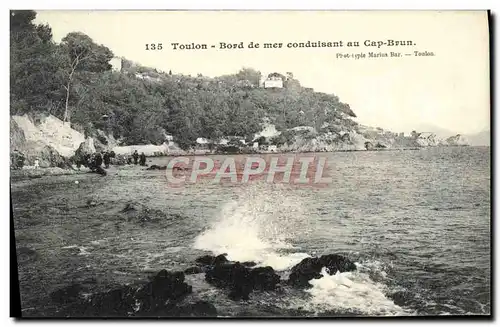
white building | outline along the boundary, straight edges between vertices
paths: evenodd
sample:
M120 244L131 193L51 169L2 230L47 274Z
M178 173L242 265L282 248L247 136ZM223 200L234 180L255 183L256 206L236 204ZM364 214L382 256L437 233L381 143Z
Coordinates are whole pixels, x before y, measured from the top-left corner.
M271 77L273 78L269 78L264 81L264 88L283 88L283 81L281 78L275 77Z
M273 76L269 77L269 75L263 75L259 83L259 86L265 88L283 88L283 78L278 76Z
M209 142L209 140L205 138L199 137L196 139L196 143L199 144L208 144Z

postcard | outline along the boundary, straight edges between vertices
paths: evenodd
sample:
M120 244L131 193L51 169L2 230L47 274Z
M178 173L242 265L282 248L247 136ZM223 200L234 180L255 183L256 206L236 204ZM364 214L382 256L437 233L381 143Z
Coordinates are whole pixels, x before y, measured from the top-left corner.
M323 318L473 316L491 316L491 241L490 56L489 11L443 11L155 10L11 10L10 15L10 158L12 249L16 259L11 283L18 284L19 316L25 318L87 317L108 318Z

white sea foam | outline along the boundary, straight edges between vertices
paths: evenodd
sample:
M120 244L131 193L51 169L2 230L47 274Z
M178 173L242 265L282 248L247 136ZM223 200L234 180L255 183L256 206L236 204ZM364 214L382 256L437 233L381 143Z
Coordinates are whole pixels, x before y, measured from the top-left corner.
M241 261L255 261L258 265L270 265L276 270L286 270L299 262L309 254L303 253L284 253L292 251L294 247L287 242L287 238L292 238L294 233L300 232L302 220L299 201L285 198L279 188L263 189L257 187L246 189L245 193L241 194L238 200L232 201L225 204L212 227L207 230L196 238L194 248L208 250L216 254L227 253L227 259Z
M322 277L318 279L313 279L309 281L313 288L306 290L311 296L311 297L304 306L307 310L321 312L327 311L344 312L357 312L362 314L375 315L406 315L411 314L397 305L385 295L386 289L385 284L373 282L369 277L368 274L358 271L339 273L330 276L323 267L322 273Z

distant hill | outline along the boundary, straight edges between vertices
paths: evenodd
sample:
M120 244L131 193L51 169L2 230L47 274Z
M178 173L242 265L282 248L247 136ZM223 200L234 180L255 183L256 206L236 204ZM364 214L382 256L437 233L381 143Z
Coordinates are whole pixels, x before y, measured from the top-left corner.
M478 133L469 135L466 135L467 140L469 141L470 145L475 146L490 146L490 130L485 130Z

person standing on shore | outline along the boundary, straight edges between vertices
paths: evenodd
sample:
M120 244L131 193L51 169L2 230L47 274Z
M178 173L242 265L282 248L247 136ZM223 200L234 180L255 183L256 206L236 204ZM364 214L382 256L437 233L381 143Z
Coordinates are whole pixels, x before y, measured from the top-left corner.
M140 164L141 166L145 166L146 164L146 157L143 151L140 155Z
M110 162L110 152L109 154L106 150L103 155L103 159L105 166L106 169L109 168Z
M139 154L138 154L137 150L135 150L132 156L133 156L134 164L135 165L137 165L138 161Z
M101 154L100 153L96 153L95 156L95 163L96 167L100 168L103 162L103 158Z

